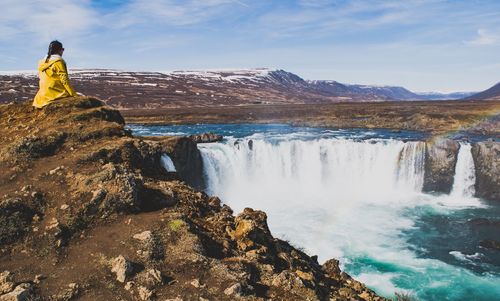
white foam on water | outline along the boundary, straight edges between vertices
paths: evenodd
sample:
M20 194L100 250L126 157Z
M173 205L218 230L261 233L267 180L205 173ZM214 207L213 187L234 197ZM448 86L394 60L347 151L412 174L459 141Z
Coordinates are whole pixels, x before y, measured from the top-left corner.
M475 252L477 253L471 254L465 254L459 251L451 251L448 253L456 258L456 259L461 261L473 263L474 259L475 260L481 259L484 255L481 253Z

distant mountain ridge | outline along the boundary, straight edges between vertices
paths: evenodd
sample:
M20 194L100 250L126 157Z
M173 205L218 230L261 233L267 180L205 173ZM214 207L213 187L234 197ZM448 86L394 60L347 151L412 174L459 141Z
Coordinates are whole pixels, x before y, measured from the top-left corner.
M468 97L467 99L482 100L500 100L500 82L497 83L497 84L490 88L486 90Z
M193 106L236 105L255 104L282 104L305 103L359 102L402 100L432 100L453 99L457 96L468 96L473 93L460 94L416 93L402 87L345 84L329 80L305 80L296 74L282 70L272 70L265 68L258 69L151 72L133 72L105 69L78 69L70 70L70 77L77 91L98 97L115 107L123 109L136 108L151 108ZM37 73L28 71L17 74L10 72L0 75L0 102L19 101L31 99L36 92L38 85Z

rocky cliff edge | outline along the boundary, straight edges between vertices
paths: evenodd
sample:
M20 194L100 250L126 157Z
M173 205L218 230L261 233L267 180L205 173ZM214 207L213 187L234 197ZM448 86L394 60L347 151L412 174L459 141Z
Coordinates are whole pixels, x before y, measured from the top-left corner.
M180 174L167 173L160 164L161 155L166 152L182 157L182 152L193 146L182 138L135 138L125 128L121 114L93 98L77 97L58 101L41 110L35 110L27 104L0 105L0 191L0 300L292 300L384 300L340 270L335 258L320 265L316 259L293 247L290 243L273 237L267 225L265 213L248 208L236 215L216 197L209 197L179 180Z

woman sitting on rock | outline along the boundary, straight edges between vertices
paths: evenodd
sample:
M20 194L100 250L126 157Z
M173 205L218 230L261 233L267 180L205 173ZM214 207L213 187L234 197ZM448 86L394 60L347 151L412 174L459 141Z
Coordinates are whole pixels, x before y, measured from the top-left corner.
M47 57L39 62L38 66L39 82L39 90L36 95L33 102L33 106L37 108L41 108L57 99L73 96L78 96L70 83L65 62L62 58L64 50L62 43L56 40L50 43L48 51Z

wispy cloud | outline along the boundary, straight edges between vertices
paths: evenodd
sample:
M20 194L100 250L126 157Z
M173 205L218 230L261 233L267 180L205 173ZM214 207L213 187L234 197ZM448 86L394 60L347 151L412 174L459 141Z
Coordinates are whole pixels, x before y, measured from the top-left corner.
M46 40L55 37L64 37L72 35L77 35L90 28L97 23L98 18L95 12L87 6L88 1L84 1L70 0L66 1L50 0L32 0L28 1L8 0L2 1L2 17L0 20L0 40L10 39L29 34L37 40Z
M495 44L500 40L498 35L496 35L484 29L478 29L477 31L477 35L474 39L467 41L465 41L465 44L474 45L491 45Z
M486 78L500 78L500 68L495 68L500 50L500 2L496 0L453 1L447 0L286 0L15 0L2 0L0 23L0 69L25 69L33 67L35 61L45 53L48 42L53 38L61 39L67 50L64 56L72 66L91 67L95 66L123 68L159 69L184 68L253 67L268 66L289 69L309 78L335 79L340 81L384 83L405 85L415 81L420 90L449 88L455 85L461 90L473 88ZM433 87L438 84L437 71L442 78L452 81L449 87ZM460 76L464 69L471 71ZM428 73L436 76L423 76Z
M122 28L128 27L139 24L151 23L168 24L176 26L186 26L206 22L226 14L230 7L235 5L242 6L246 6L245 2L234 0L190 0L186 1L170 0L158 1L160 0L132 0L126 5L122 7L114 13L107 16L108 23Z

